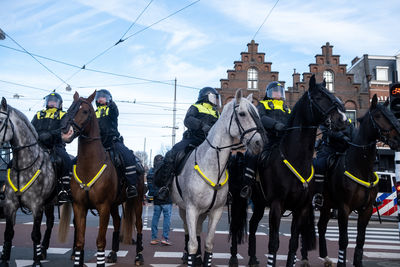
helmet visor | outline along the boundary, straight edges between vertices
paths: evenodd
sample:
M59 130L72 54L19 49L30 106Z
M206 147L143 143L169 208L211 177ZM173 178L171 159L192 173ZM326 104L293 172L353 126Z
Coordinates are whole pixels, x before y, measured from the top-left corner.
M209 93L208 96L208 102L210 102L213 106L217 106L219 109L221 106L221 98L219 97L220 96L212 93Z
M106 104L106 103L108 104L111 100L111 95L105 91L101 90L99 91L97 91L96 94L95 99L96 103Z
M55 95L52 94L45 97L45 104L46 108L54 108L61 109L62 107L62 100L61 100Z
M279 99L285 100L285 91L283 87L284 86L278 85L268 89L267 92L267 96L268 98Z

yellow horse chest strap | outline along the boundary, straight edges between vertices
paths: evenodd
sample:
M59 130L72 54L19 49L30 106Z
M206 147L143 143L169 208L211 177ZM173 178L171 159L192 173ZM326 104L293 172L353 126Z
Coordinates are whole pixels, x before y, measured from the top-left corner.
M225 179L222 183L216 184L211 180L203 173L198 165L199 164L195 164L194 168L199 174L207 183L208 184L216 190L219 190L221 188L227 183L228 179L228 172L229 171L225 170Z
M76 172L76 165L73 165L73 175L75 179L79 184L81 188L87 191L88 191L93 184L99 179L101 175L104 171L107 166L108 165L104 164L103 165L96 175L91 179L89 183L83 183L81 179L78 176Z
M377 179L373 182L367 182L356 177L347 171L345 171L344 174L351 179L357 183L364 186L368 188L371 188L377 185L379 181L379 177L375 171L374 174Z
M314 168L312 164L311 166L311 172L310 176L306 179L303 178L299 173L288 161L289 160L283 159L284 164L288 167L291 172L301 181L304 187L307 187L309 182L310 182L314 175Z
M41 172L41 171L39 168L33 176L28 182L27 184L20 189L18 188L12 183L10 175L11 170L10 167L7 171L7 176L9 184L14 191L14 192L18 193L22 193L28 189L38 177Z

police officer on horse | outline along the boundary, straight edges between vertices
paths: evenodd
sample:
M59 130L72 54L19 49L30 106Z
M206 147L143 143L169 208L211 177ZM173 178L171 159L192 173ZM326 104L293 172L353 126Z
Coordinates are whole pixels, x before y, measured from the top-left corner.
M101 139L103 145L107 151L113 150L115 154L114 157L121 156L124 170L124 175L128 183L126 191L128 198L136 197L138 194L136 186L138 179L138 172L142 172L142 166L134 154L133 151L128 149L123 143L123 139L118 130L118 120L119 112L117 106L113 100L109 91L105 89L101 89L96 92L95 100L97 108L96 111L96 116L99 123Z
M206 138L210 129L218 119L220 115L218 109L221 105L220 95L218 93L213 87L205 87L200 90L197 102L190 107L187 112L184 120L184 124L188 129L183 133L183 138L179 143L175 144L171 150L166 153L163 163L156 175L157 182L160 187L158 194L158 198L162 200L168 199L169 195L169 187L175 175L177 175L175 168L175 161L178 154L184 151L188 148L194 148L200 145Z
M46 150L50 152L51 157L57 176L58 182L57 186L58 196L58 201L61 203L71 201L70 182L72 171L72 160L66 151L65 146L61 138L61 130L66 113L62 109L62 105L63 101L61 96L58 93L54 92L45 97L45 109L37 112L31 122L37 131L39 139L39 144Z
M268 142L263 150L268 152L271 151L272 147L278 144L284 133L285 126L291 111L285 102L285 91L283 86L279 82L275 81L270 83L266 88L265 98L261 101L260 101L257 107L263 126L267 132ZM254 185L257 166L258 155L250 155L249 153L245 153L246 166L244 172L245 184L240 193L241 197L248 198L251 196L251 186Z

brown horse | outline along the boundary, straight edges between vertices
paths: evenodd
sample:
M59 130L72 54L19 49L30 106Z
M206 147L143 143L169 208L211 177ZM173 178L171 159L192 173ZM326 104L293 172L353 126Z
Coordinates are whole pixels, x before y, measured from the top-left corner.
M125 192L124 185L119 182L117 171L113 165L109 155L105 150L101 142L99 126L92 104L95 96L95 92L87 98L81 98L77 92L74 95L74 100L67 113L68 118L67 123L64 127L65 131L62 135L64 141L70 143L74 138L78 137L78 149L77 162L73 169L73 175L74 179L71 179L71 189L73 198L74 224L75 222L74 266L83 266L84 258L84 250L86 219L88 209L97 209L99 216L99 230L97 240L97 267L104 267L106 261L105 257L106 233L111 213L114 229L113 235L112 250L107 258L109 262L116 262L117 258L116 253L119 249L119 235L121 220L119 215L118 206L124 202L126 202L124 213L126 219L124 222L125 229L132 229L134 211L136 215L137 239L137 253L135 261L136 265L140 265L144 262L142 254L142 222L141 217L144 182L143 181L143 174L138 184L138 197L127 200L126 195L120 192Z

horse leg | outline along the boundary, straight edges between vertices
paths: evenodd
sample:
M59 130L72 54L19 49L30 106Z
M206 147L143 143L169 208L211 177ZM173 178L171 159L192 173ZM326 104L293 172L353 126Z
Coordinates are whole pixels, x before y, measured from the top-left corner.
M74 233L73 244L72 251L70 259L73 261L74 261L75 255L76 244L77 234L77 228L75 220L75 215L73 219Z
M106 233L110 217L110 203L106 202L97 207L97 209L99 213L99 227L98 234L96 242L97 248L97 267L105 267L105 255L106 237Z
M142 265L144 264L143 251L143 238L142 229L143 231L142 212L143 207L142 202L142 198L138 196L135 200L134 206L136 219L135 222L137 234L136 247L136 254L135 263L138 267L138 265Z
M116 263L117 261L117 253L119 250L119 236L120 232L121 220L118 209L118 205L113 205L110 212L112 217L114 229L112 239L112 249L108 256L107 257L106 262L109 263Z
M205 252L204 256L203 265L205 267L211 267L212 257L212 253L214 242L214 238L217 224L219 221L221 217L223 209L223 207L221 207L210 212L209 216L208 225L208 231L205 242Z
M348 244L348 218L350 211L350 209L345 205L338 209L338 213L339 233L339 247L338 260L337 267L342 267L346 266L346 251Z
M186 221L188 229L189 236L188 249L188 267L194 267L195 263L196 253L198 249L198 244L196 236L197 225L199 214L196 208L192 206L188 205L186 208Z
M4 233L4 242L3 249L1 257L1 265L4 266L8 266L8 262L10 259L12 245L12 241L14 236L14 228L16 216L16 213L17 207L15 206L11 207L6 208L6 225Z
M179 208L179 214L183 222L183 224L185 235L185 243L183 255L181 259L182 259L183 264L187 264L188 258L188 247L189 237L188 230L186 222L186 211L183 209Z
M197 266L201 266L203 265L201 247L202 247L201 242L201 234L204 220L205 221L207 217L207 215L205 214L200 214L197 222L196 233L196 237L198 246L196 254L195 265Z
M32 267L41 266L40 260L42 259L41 250L41 243L40 245L41 237L41 233L40 229L43 215L43 211L38 209L37 210L33 210L33 219L34 221L32 230L31 234L31 238L33 242L33 261Z
M49 248L49 244L53 226L54 226L54 205L50 204L48 205L46 205L44 210L46 218L46 228L44 236L42 241L41 248L42 256L42 260L46 259L47 255L47 249Z
M279 230L281 218L282 210L281 204L278 200L274 200L271 204L269 215L269 233L270 235L268 247L268 258L267 267L275 267L276 265L276 255L279 248Z
M74 267L83 267L84 257L84 246L85 240L86 218L88 209L84 206L84 204L74 202L73 204L74 216L74 220L76 236L74 260Z
M264 213L265 207L263 204L259 204L255 202L254 205L254 210L249 223L249 240L248 249L249 261L248 265L251 267L255 267L259 265L259 262L256 256L256 233L258 226L259 223L263 217Z
M365 238L366 228L369 222L373 209L372 205L370 205L366 210L360 211L359 212L358 217L357 230L357 234L356 247L354 252L353 265L356 267L362 267L363 247L365 242Z
M236 229L231 232L231 246L230 250L231 256L229 262L229 267L238 267L237 249L238 244L237 239L237 233Z
M319 253L320 257L324 259L324 266L327 267L331 267L334 265L333 264L332 260L328 257L326 239L326 232L328 223L330 219L330 212L331 208L327 203L327 198L324 202L324 204L320 210L320 217L318 223L319 243Z

